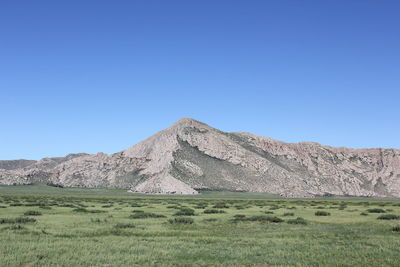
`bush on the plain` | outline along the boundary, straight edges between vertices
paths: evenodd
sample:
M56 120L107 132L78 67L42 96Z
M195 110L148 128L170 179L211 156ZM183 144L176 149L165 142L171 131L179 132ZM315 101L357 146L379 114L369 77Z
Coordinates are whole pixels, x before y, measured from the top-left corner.
M332 215L328 212L324 211L317 211L316 213L315 211L315 216L329 216Z
M391 214L385 214L380 216L376 219L383 220L396 220L400 219L400 216L399 215Z
M177 216L193 216L195 215L195 211L193 209L189 208L181 208L181 209L177 211L174 215Z
M299 224L306 225L307 223L307 221L305 219L301 217L297 217L296 219L291 219L286 222L289 224Z
M169 223L174 224L193 224L194 222L195 221L191 218L187 217L179 217L175 218L168 220Z
M28 211L27 211L23 214L26 216L38 216L42 215L42 213L38 211L32 210Z

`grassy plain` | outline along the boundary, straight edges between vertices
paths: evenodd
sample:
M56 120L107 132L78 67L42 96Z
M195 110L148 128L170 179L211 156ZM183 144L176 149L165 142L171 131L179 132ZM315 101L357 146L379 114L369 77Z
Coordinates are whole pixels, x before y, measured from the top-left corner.
M399 200L358 198L286 199L276 196L260 194L219 192L206 192L197 196L171 196L130 194L123 190L68 188L58 188L41 185L23 186L0 186L0 266L400 266L400 204Z

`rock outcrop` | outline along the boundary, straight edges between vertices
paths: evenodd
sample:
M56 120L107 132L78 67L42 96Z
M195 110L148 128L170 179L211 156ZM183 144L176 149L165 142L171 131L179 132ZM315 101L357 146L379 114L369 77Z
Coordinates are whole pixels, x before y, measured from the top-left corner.
M45 182L67 186L127 188L134 192L158 194L196 194L200 189L263 192L278 194L289 197L309 197L324 195L370 196L379 197L400 197L400 149L360 149L336 148L313 143L286 143L248 133L230 133L224 132L192 119L181 119L172 126L125 150L114 154L72 154L62 158L46 158L39 161L0 161L0 184L26 184L36 182Z

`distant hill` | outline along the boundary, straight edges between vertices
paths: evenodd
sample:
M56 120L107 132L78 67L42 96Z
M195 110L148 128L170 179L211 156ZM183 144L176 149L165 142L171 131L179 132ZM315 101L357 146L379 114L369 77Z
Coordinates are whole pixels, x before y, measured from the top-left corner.
M400 149L355 149L330 147L314 143L286 143L248 133L232 133L224 132L192 119L185 118L180 120L170 127L123 151L108 155L103 153L93 154L71 154L62 158L46 158L39 161L16 160L12 161L0 161L0 184L26 184L36 182L42 182L71 187L112 187L129 189L135 192L171 194L197 194L199 189L259 192L265 192L290 197L309 197L325 195L365 196L386 197L400 197Z
M24 168L35 163L37 161L33 160L28 160L20 159L18 160L0 160L0 170L3 169L8 170L12 170Z

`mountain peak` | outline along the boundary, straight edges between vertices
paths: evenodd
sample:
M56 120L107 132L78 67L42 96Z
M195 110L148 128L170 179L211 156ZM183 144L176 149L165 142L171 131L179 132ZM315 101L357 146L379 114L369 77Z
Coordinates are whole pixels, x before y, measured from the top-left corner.
M175 122L175 124L191 124L195 122L199 122L198 121L192 118L186 117L184 117Z
M185 127L192 126L196 127L201 126L208 126L207 124L203 123L192 118L187 118L185 117L180 119L173 124L172 127Z

